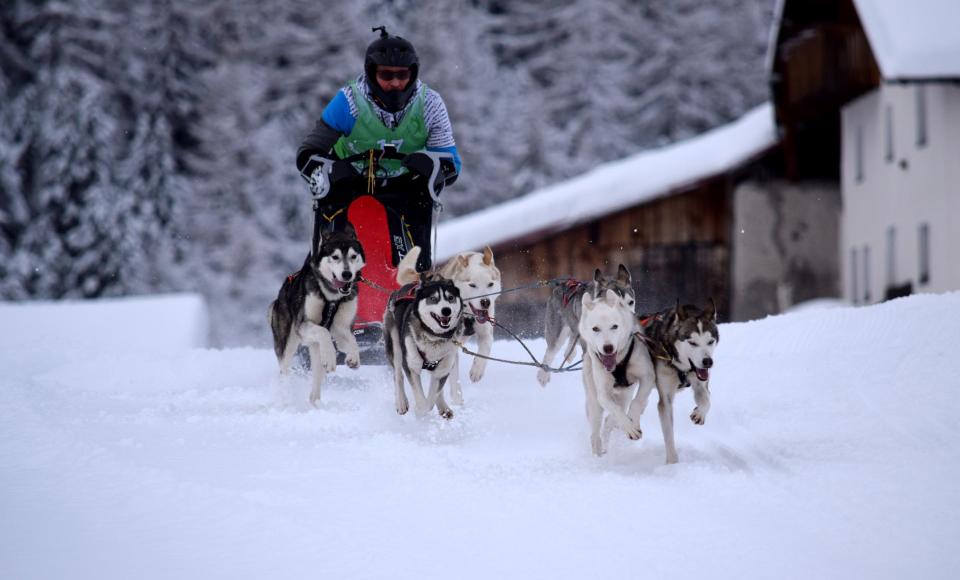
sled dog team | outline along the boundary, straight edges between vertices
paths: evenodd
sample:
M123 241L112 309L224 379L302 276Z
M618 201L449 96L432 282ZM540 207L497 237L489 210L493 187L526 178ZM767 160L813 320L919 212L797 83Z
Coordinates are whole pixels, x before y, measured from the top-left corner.
M658 410L668 463L678 462L673 429L673 402L678 391L690 386L694 394L695 407L689 418L701 426L710 408L709 373L713 365L712 353L719 337L713 300L703 308L679 305L651 315L637 316L634 311L635 299L630 272L621 264L615 277L605 277L598 268L592 281L553 283L545 314L545 365L551 365L559 352L568 365L579 345L583 353L582 375L592 451L596 456L604 455L613 429L620 429L633 441L641 437L639 421L654 386L659 394ZM458 254L435 273L418 273L415 268L421 248L415 247L399 263L396 278L401 287L391 294L384 314L383 328L387 360L393 372L396 411L404 415L411 408L405 384L409 383L415 411L421 417L435 408L444 419L454 417L445 395L456 405L463 402L458 366L460 345L475 336L481 357L475 357L468 374L474 383L482 379L492 344L496 299L501 289L501 276L490 250ZM286 376L300 344L309 350L312 372L311 404L319 404L325 374L336 369L337 350L345 354L345 363L353 369L359 366L359 350L351 329L357 306L357 286L365 255L353 229L348 226L344 231L324 234L299 271L287 278L267 313L281 372ZM538 382L544 386L550 381L550 371L537 370ZM430 381L426 388L421 379L425 370Z

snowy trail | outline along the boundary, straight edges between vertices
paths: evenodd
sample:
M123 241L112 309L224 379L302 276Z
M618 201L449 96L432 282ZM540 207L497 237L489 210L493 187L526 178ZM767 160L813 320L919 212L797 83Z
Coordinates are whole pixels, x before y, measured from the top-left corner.
M95 341L63 348L5 339L0 359L0 576L6 578L274 578L316 576L336 578L542 577L583 578L617 573L662 578L949 578L960 564L954 541L960 536L958 378L949 372L952 346L960 342L956 319L943 314L960 310L960 294L914 297L868 308L809 311L741 324L723 324L711 386L714 403L705 427L694 426L686 417L693 405L689 392L677 397L677 438L681 464L666 467L654 398L643 419L644 440L635 443L616 433L607 457L590 456L579 374L556 375L545 390L536 385L533 369L491 363L481 384L464 383L465 405L451 422L395 415L390 379L384 368L339 369L326 386L321 410L309 408L304 376L281 386L270 350L143 349L103 351ZM523 360L522 348L498 341L493 355Z

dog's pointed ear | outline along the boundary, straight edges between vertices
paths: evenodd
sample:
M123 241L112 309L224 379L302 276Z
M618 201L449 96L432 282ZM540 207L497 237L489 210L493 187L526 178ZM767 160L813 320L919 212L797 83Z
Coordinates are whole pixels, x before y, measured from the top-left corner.
M595 304L593 298L589 294L585 292L582 296L581 303L584 311L592 310Z
M355 239L357 236L356 231L354 227L350 221L346 221L344 227L342 231L350 237Z
M457 258L460 267L463 268L467 268L469 265L469 257L461 254Z
M608 289L603 297L604 300L608 306L612 307L616 307L619 302L619 298L615 291L611 289Z
M485 246L483 252L483 264L489 266L493 266L494 262L493 252L489 246Z
M598 267L595 271L594 276L594 281L598 283L598 284L603 282L603 275L600 269Z
M677 322L682 321L686 318L686 314L684 308L681 304L678 297L675 308L675 314Z
M618 268L618 281L624 284L628 285L631 283L632 279L631 275L629 271L626 266L621 263Z
M717 315L716 314L716 305L714 299L710 297L704 309L704 317L713 322L716 322Z

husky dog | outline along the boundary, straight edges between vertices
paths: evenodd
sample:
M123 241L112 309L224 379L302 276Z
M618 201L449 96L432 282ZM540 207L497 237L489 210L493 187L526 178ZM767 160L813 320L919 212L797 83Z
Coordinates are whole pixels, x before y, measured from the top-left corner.
M595 298L602 295L607 289L611 289L618 295L625 306L630 309L634 308L635 298L630 271L621 263L616 278L604 277L599 269L595 270L594 280L586 283L571 279L565 283L554 283L546 306L545 321L545 336L547 347L542 362L551 367L553 359L560 348L565 343L563 364L572 356L577 340L577 331L581 315L581 304L582 296L587 295ZM550 381L550 371L539 369L536 377L543 387Z
M677 391L692 385L696 406L690 416L694 424L703 425L710 407L709 372L713 365L713 351L719 339L715 305L712 298L702 310L692 305L681 306L678 301L676 307L650 315L641 316L638 322L656 369L656 385L659 397L658 409L668 464L677 463L678 459L674 438L673 421L673 402ZM641 385L627 415L638 422L646 406L651 389L650 385Z
M495 314L495 302L502 288L500 271L495 265L492 250L485 246L483 253L473 252L466 252L459 254L444 265L440 270L440 275L453 281L459 291L464 304L469 308L464 315L474 319L473 329L477 340L479 354L489 356L493 341L493 321ZM456 404L463 404L462 390L459 378L459 356L450 375L450 389L451 401ZM478 382L483 377L487 360L480 357L475 357L469 374L471 382Z
M398 266L397 281L402 287L391 294L385 311L383 324L387 359L394 373L396 411L402 415L409 411L409 403L405 392L404 377L409 381L414 396L417 416L424 416L435 404L441 417L449 419L454 416L443 395L443 388L458 356L458 342L463 338L466 324L460 293L453 281L435 274L419 274L415 268L421 249L415 245ZM421 377L421 370L430 370L431 378L429 393L424 395Z
M626 410L637 384L653 386L655 379L653 364L642 343L636 336L636 321L634 312L623 303L622 298L614 291L609 289L596 299L585 293L581 299L582 313L578 328L584 350L582 377L585 389L587 418L591 428L591 444L593 453L598 456L604 454L613 428L620 427L632 441L641 438L641 431L637 420L628 416Z
M273 335L275 351L282 375L288 374L292 360L300 344L308 347L314 383L308 400L315 406L319 403L321 386L327 373L336 369L336 347L345 354L345 362L352 369L360 365L358 346L352 332L352 323L356 314L358 289L355 284L365 263L365 255L352 226L348 221L343 231L323 233L318 246L308 256L301 270L287 278L268 310L268 319Z

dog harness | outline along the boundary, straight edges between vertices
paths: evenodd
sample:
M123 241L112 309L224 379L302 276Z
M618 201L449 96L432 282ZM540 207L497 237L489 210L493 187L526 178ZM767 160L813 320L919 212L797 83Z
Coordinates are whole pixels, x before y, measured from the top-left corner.
M325 302L321 316L320 326L321 326L329 330L335 316L338 311L341 302L340 300L334 301L327 300L324 296ZM302 269L287 276L287 283L291 284L304 273Z
M416 300L416 294L422 285L418 282L406 285L398 290L398 294L393 299L394 303L401 302L407 302ZM423 361L422 366L422 370L435 371L441 361L429 361L423 351L418 348L418 353ZM436 335L442 337L445 335ZM452 336L452 331L449 335ZM432 333L427 329L428 332Z
M562 298L562 303L563 307L567 307L577 292L585 283L575 279L571 278L565 282L565 289Z
M418 353L423 360L422 366L422 370L435 371L439 364L441 360L433 361L428 361L423 351L418 349Z
M326 301L322 312L320 325L325 328L329 329L331 326L334 318L339 308L341 301Z
M635 345L635 341L631 340L629 348L625 357L615 368L612 372L615 381L613 386L623 388L631 385L627 377L627 367Z
M691 384L687 377L690 371L683 371L677 365L674 357L670 355L672 349L658 342L653 341L640 332L633 334L649 346L648 351L655 365L656 359L668 362L675 369L680 384L678 389L682 389L691 386ZM641 326L645 328L653 322L663 320L663 313L658 313L640 317L638 321Z

